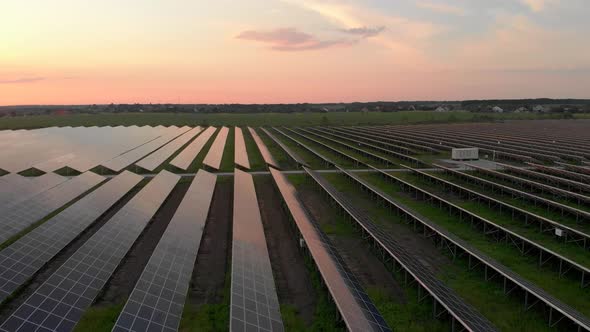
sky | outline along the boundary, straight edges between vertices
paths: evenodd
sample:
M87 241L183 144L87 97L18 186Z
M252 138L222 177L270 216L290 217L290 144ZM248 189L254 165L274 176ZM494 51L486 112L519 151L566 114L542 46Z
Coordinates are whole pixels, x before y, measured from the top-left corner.
M134 103L274 103L521 98L590 98L590 0L214 0L1 0L0 5L0 105Z

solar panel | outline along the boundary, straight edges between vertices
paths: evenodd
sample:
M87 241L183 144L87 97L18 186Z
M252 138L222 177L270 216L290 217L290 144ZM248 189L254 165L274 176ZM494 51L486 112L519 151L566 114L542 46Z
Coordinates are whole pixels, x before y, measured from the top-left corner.
M208 153L203 161L203 164L208 166L214 169L219 169L221 162L225 145L229 131L228 127L222 127L219 132L212 145Z
M282 331L283 327L277 295L267 246L252 175L235 168L234 183L234 197L232 255L230 325L230 331Z
M0 252L0 302L3 301L22 285L59 252L119 200L144 177L125 171L58 214L30 232Z
M242 168L250 169L250 164L243 134L242 129L238 127L235 127L235 138L234 151L235 153L234 158L235 164L244 167Z
M306 168L304 169L328 195L344 209L386 252L409 272L418 282L423 287L444 307L446 308L453 318L460 322L466 330L473 331L496 331L495 327L482 315L473 307L468 304L451 289L442 282L418 260L411 254L389 234L376 225L367 214L360 210L344 195L335 188L324 178L318 173ZM358 181L362 181L354 174L337 166L337 168L347 175Z
M202 128L197 126L198 127L193 128L150 155L135 164L149 171L153 171L159 166L163 163L179 149L183 146L198 134L202 131Z
M92 172L87 172L62 183L23 202L10 206L0 217L0 243L2 243L25 229L41 219L105 180L105 178Z
M274 136L270 131L265 129L261 127L260 129L278 145L298 164L301 165L307 165L303 159L292 150L286 146L283 142ZM279 132L284 135L284 133L280 132L277 128L273 128Z
M132 245L177 183L180 177L166 171L162 171L153 179L86 242L21 305L0 327L4 331L45 331L49 330L64 331L71 331L79 320L84 312L92 303Z
M302 236L335 303L348 329L352 331L390 331L381 315L352 273L346 266L344 262L330 242L326 235L322 232L309 215L299 199L296 190L280 172L270 167L270 172L281 195Z
M178 128L173 126L169 128L159 137L126 153L119 156L102 164L105 167L115 171L119 171L130 165L169 142L188 130L185 128Z
M68 179L54 173L49 173L36 177L25 177L14 173L8 175L0 178L0 211L11 205L13 205L26 200L67 180Z
M197 156L202 149L216 131L216 127L209 127L204 131L195 139L180 153L169 163L174 166L183 170L187 170L193 161Z
M248 127L248 131L249 131L259 150L266 164L270 165L277 168L279 167L278 163L274 158L260 137L254 129L250 127Z
M117 321L112 331L177 331L179 324L192 273L216 183L216 176L201 169L196 176L143 271Z

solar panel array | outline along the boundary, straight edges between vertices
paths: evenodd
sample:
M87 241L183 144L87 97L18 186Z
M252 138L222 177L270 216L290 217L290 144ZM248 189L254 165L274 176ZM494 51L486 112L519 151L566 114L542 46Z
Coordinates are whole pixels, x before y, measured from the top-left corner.
M209 140L216 131L216 127L209 127L204 131L195 139L181 152L169 163L178 168L183 170L187 170L193 161Z
M234 158L235 164L240 166L246 169L250 169L250 164L247 151L243 133L241 128L235 126L235 135L234 154L235 152Z
M229 132L229 128L225 127L222 127L219 132L205 158L202 163L214 169L219 169L220 167L224 149Z
M318 173L307 168L303 168L329 195L335 201L388 253L414 277L417 281L423 287L467 330L472 331L495 331L496 329L490 322L473 307L467 303L461 298L450 288L441 281L428 269L389 234L376 225L367 214L361 211L346 197L335 188L324 178ZM362 182L358 176L348 171L337 166L337 168L347 175Z
M33 167L46 172L51 172L66 166L81 172L86 171L118 156L134 149L161 136L168 129L162 126L154 127L147 126L113 127L57 127L28 130L13 131L2 136L2 143L0 147L0 168L12 172L19 172Z
M234 179L234 196L231 287L230 331L283 331L281 315L267 246L252 175L239 170L235 168Z
M149 142L138 147L104 163L102 163L102 166L117 172L134 163L148 154L154 151L190 129L190 127L184 127L180 128L173 126L166 129L161 136Z
M36 177L25 177L15 173L12 173L0 178L0 212L13 205L26 200L63 182L68 179L54 173L49 173Z
M25 229L66 204L82 194L105 180L105 178L92 172L87 172L62 183L27 200L11 206L0 217L0 243L2 243Z
M275 160L268 148L264 143L258 134L253 128L249 127L248 126L248 131L249 131L263 158L266 164L267 164L276 168L280 167L279 166L278 162Z
M268 130L264 129L266 128L261 128L261 130L267 134L271 139L285 151L297 164L302 165L307 165L305 161L297 154L276 137ZM284 133L280 132L277 128L272 128L279 132L284 135Z
M427 219L414 211L403 204L398 202L385 193L357 177L350 177L362 186L379 197L391 207L395 209L407 222L411 221L422 226L422 231L418 226L414 229L425 234L429 234L428 238L432 239L436 243L444 243L441 241L447 241L446 248L451 248L455 255L469 257L470 267L473 267L479 264L485 266L486 275L492 275L492 271L498 274L503 280L505 287L511 287L518 288L523 291L525 298L525 304L540 302L546 306L548 311L560 313L572 323L580 329L590 330L590 320L576 310L551 295L535 284L523 278L512 270L488 256L464 240L432 221ZM486 281L492 278L486 277ZM382 171L381 174L388 174Z
M336 305L349 331L391 331L386 322L352 273L331 244L327 236L320 230L301 203L296 190L279 171L270 168L271 174L295 222Z
M202 128L197 126L175 139L156 151L145 158L136 163L136 165L150 171L153 171L159 166L163 163L179 149L202 131Z
M8 297L19 287L23 285L35 273L104 213L138 183L143 179L141 176L125 171L89 194L13 243L0 252L0 303Z
M216 176L201 169L197 174L149 260L116 322L113 331L176 331L179 325L192 273L216 183Z
M166 171L162 171L152 180L88 240L19 307L0 327L1 331L45 331L49 330L64 331L71 331L79 320L85 311L92 303L132 245L177 183L180 177Z

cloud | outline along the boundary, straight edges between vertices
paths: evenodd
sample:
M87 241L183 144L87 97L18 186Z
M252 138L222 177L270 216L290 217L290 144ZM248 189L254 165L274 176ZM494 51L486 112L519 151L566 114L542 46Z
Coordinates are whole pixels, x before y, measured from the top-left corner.
M557 2L557 0L521 0L522 3L529 7L531 11L536 12L540 12L544 10L547 6Z
M425 9L444 14L448 14L460 16L465 16L467 12L463 8L447 4L422 1L415 4L420 8ZM527 0L530 1L535 1L533 0Z
M44 77L25 77L27 78L23 78L4 80L0 80L0 84L20 84L33 83L47 79Z
M375 27L371 28L367 27L361 27L345 29L340 29L341 32L353 35L362 36L360 37L366 38L375 36L379 34L385 30L385 26L378 26L380 27Z
M294 28L281 28L276 30L265 31L249 30L241 32L241 33L235 37L238 39L254 41L266 43L271 45L271 49L279 51L297 51L314 50L340 46L349 46L354 44L358 41L345 39L331 40L320 40L313 35L301 32Z

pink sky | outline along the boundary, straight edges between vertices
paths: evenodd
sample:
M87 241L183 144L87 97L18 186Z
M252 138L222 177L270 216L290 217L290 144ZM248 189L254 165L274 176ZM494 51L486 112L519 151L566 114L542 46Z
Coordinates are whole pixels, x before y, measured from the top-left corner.
M586 40L590 26L585 18L590 12L590 4L583 0L509 0L492 2L480 0L399 1L309 0L196 1L180 0L149 3L145 1L35 0L28 1L6 0L0 7L0 105L27 104L147 103L173 102L188 103L259 103L340 102L382 100L440 100L486 98L572 97L587 98L590 84L590 47Z

